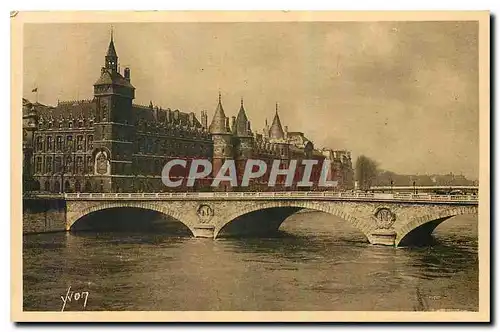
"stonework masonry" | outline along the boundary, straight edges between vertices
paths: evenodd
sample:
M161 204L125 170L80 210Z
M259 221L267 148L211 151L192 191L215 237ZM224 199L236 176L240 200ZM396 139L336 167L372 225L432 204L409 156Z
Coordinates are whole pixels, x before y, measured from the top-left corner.
M268 200L230 200L226 199L210 200L181 200L139 200L67 200L67 207L66 230L70 230L77 221L92 212L107 209L125 207L157 211L178 220L189 228L194 236L216 238L225 227L232 222L237 223L242 217L256 212L268 210L277 210L290 211L280 215L281 220L268 220L275 223L276 229L290 215L301 209L308 209L325 212L341 218L364 234L370 243L377 244L398 245L406 238L410 238L413 231L425 227L428 236L443 221L457 215L477 213L477 205L444 204L439 202L435 204L410 202L370 202L348 201L296 200L292 199ZM232 227L234 235L238 235L238 227Z
M292 159L300 159L328 160L332 170L329 180L339 181L338 190L353 189L353 173L350 151L327 148L316 148L303 132L289 130L281 124L277 105L271 128L266 125L263 131L253 130L242 99L237 117L232 117L232 123L224 111L220 94L210 125L207 110L202 110L199 120L193 111L186 112L156 105L152 101L147 105L134 104L136 88L132 84L131 71L128 67L121 73L118 67L118 57L112 37L91 98L85 100L59 101L55 107L23 99L23 177L25 190L51 192L150 192L173 191L210 191L211 178L197 180L194 189L183 185L176 188L167 188L161 181L162 168L171 159L184 159L189 163L194 159L206 159L214 164L213 176L225 159L235 159L239 179L247 159L257 159L265 161L270 169L271 161L278 160L285 165ZM265 176L259 180L252 181L251 186L244 190L269 191ZM180 167L170 175L175 179L187 176L186 171ZM215 190L224 191L233 190L223 183ZM299 179L303 173L304 169L298 168L296 173ZM295 189L282 188L278 185L270 191ZM318 177L318 169L314 169L312 177Z
M23 233L27 234L30 233L40 233L49 232L66 231L66 202L61 199L23 199Z

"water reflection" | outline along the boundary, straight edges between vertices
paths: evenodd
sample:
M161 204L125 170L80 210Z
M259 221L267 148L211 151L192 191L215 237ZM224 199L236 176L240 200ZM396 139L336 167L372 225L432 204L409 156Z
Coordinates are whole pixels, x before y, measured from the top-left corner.
M370 245L362 234L339 219L322 213L294 215L285 221L278 236L266 238L222 238L215 241L155 232L123 233L103 232L59 233L24 236L24 310L60 310L61 301L59 296L64 294L68 287L90 291L87 310L448 310L478 310L477 218L465 216L451 219L438 227L435 232L435 242L432 246L417 248L396 248ZM66 310L82 310L70 305Z

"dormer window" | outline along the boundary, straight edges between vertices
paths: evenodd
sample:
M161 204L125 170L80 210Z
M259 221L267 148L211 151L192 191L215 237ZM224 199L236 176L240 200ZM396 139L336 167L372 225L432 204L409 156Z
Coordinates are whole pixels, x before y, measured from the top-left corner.
M63 125L63 123L64 122L60 121L58 127L61 129Z
M73 123L74 122L70 121L68 123L68 128L72 129L71 128L73 127Z
M78 125L79 128L82 128L83 126L83 120L79 120Z
M51 129L53 128L53 123L54 122L50 121L48 123L48 128Z

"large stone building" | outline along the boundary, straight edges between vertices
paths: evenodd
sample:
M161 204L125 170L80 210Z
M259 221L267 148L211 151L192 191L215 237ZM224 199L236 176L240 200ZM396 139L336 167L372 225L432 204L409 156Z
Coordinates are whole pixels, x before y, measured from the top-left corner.
M332 171L328 178L339 181L339 189L350 189L353 185L350 152L314 148L313 143L300 132L292 132L282 126L277 107L271 126L266 125L262 133L252 131L242 100L238 114L230 122L224 111L220 94L210 126L207 111L202 111L199 121L193 112L187 113L153 105L143 106L134 104L135 88L131 82L131 70L125 67L123 75L118 70L118 58L112 36L104 63L94 87L93 99L60 102L55 106L49 106L23 99L23 177L25 189L58 192L151 192L175 190L210 190L211 178L197 180L194 188L187 188L184 181L180 187L168 188L161 182L161 172L167 161L174 158L186 159L188 163L194 159L204 158L213 162L214 175L226 159L235 159L237 166L237 174L240 181L247 158L262 159L270 165L276 159L281 160L283 166L293 159L313 159L331 161ZM246 190L297 190L295 186L284 188L283 177L278 178L277 188L267 188L268 171L262 178L254 180ZM187 178L188 168L172 168L171 177ZM222 182L217 190L238 190ZM297 180L302 176L304 166L298 166L296 173ZM312 179L319 178L320 168L314 167ZM318 190L316 182L311 189Z

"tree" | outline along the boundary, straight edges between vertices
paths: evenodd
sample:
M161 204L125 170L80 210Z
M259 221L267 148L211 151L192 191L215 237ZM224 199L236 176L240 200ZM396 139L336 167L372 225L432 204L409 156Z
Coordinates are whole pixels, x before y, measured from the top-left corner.
M362 155L357 158L356 163L355 169L356 179L361 190L368 190L377 177L378 173L378 163L375 161L363 155Z

